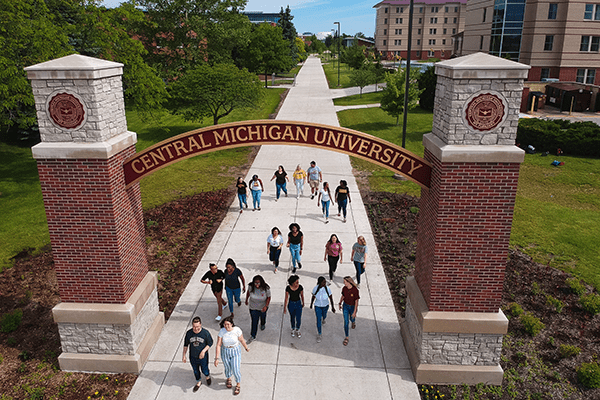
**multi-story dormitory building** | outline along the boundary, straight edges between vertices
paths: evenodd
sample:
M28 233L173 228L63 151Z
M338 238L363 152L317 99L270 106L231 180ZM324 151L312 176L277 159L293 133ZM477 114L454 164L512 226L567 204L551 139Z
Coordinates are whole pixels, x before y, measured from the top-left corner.
M464 18L467 0L415 0L414 5L411 59L415 60L432 58L447 59L453 55L454 41L453 36L464 30ZM398 56L407 58L409 10L409 0L385 0L375 5L376 13L376 24L375 41L377 50L388 59L392 59Z

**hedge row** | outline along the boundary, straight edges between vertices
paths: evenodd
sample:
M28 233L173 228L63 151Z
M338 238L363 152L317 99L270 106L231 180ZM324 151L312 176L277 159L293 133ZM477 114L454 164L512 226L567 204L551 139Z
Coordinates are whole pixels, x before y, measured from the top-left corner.
M559 147L566 155L575 155L600 157L600 126L592 122L571 122L567 120L542 120L541 119L520 119L517 134L517 142L524 148L529 145L533 145L538 153L548 151L554 155Z

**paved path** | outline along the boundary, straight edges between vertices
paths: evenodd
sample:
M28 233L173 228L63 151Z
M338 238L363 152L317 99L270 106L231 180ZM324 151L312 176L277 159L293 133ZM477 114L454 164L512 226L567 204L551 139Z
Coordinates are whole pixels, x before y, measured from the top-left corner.
M368 108L377 108L381 106L381 104L379 103L373 103L371 104L354 105L344 106L335 106L335 109L336 113L340 111L355 109Z
M211 261L223 269L226 258L233 257L248 281L256 274L261 274L272 288L272 301L268 313L266 331L258 331L257 340L250 344L250 352L242 354L242 389L238 399L361 399L420 399L404 348L398 322L365 210L356 186L348 156L306 146L262 146L248 174L258 174L266 185L262 203L262 211L239 213L236 199L211 243L171 317L165 327L129 397L133 400L205 398L230 400L233 391L226 389L223 368L211 366L212 386L203 385L197 393L191 392L195 381L190 365L181 362L183 337L194 315L202 316L203 324L216 340L218 326L214 319L216 312L216 302L209 288L199 282ZM351 247L358 235L364 235L370 250L361 287L356 329L351 330L349 346L343 347L343 319L341 313L329 314L323 333L323 343L316 343L315 312L305 306L302 317L302 338L291 338L288 314L283 315L284 288L291 269L289 250L283 249L279 274L274 274L266 253L266 239L272 227L277 225L287 236L287 225L297 221L305 235L303 267L299 272L307 303L318 276L327 274L327 263L323 261L325 242L332 233L337 233L344 246L344 259L331 286L336 304L339 300L343 275L354 275L354 267L349 261ZM336 215L336 207L329 224L325 224L316 201L305 195L296 200L294 185L289 185L290 196L275 202L275 184L268 181L279 163L291 172L299 162L306 169L312 159L323 169L324 180L331 182L334 188L341 178L348 181L352 195L347 224ZM339 125L320 61L310 56L298 76L296 86L291 89L278 115L279 120L294 120ZM249 337L250 319L247 307L243 305L235 311L236 324L242 328L245 338ZM209 354L214 360L214 349Z
M347 87L349 88L335 89L330 89L332 99L333 98L337 98L346 97L352 95L356 95L360 94L360 87ZM385 82L377 84L377 91L376 89L376 85L374 84L364 87L362 92L363 94L378 91L382 91L386 86Z

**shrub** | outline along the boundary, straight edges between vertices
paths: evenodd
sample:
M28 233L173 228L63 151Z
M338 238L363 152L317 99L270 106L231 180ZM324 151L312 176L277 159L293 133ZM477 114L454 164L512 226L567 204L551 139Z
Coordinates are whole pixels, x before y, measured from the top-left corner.
M528 312L522 315L520 319L526 332L532 336L536 336L541 330L545 328L545 325L537 318Z
M564 304L561 300L557 299L550 295L546 295L546 300L548 305L554 307L557 312L557 313L561 313L562 310L564 306Z
M574 356L578 355L581 351L582 350L578 347L573 345L561 344L559 348L559 353L561 357L561 358L565 358Z
M16 309L11 313L7 313L3 315L0 323L1 327L1 331L5 333L9 333L17 330L21 322L23 313L21 309Z
M573 277L572 278L568 278L565 282L572 292L580 296L586 292L586 288L583 284L578 278Z
M580 297L580 303L585 311L593 315L600 313L600 296L596 294L585 295Z
M507 310L511 315L517 317L521 316L524 312L523 308L517 303L515 302L513 302L509 304Z
M532 119L520 119L517 135L517 141L524 146L531 144L540 152L549 151L554 154L557 148L561 148L566 154L573 155L593 156L600 153L600 127L592 122L572 122L565 120L541 120L532 118Z
M600 388L600 366L595 362L591 363L583 363L577 370L577 377L580 383L586 387L591 389L596 388Z

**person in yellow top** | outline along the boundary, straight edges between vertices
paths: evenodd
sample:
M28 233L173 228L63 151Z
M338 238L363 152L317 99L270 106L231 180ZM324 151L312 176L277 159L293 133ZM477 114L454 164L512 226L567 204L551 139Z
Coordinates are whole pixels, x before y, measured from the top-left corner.
M293 174L293 177L294 181L297 191L297 200L299 197L301 193L303 196L303 190L304 184L306 180L307 175L305 171L302 169L300 165L297 165L296 169Z

